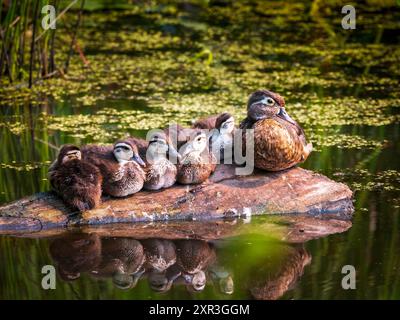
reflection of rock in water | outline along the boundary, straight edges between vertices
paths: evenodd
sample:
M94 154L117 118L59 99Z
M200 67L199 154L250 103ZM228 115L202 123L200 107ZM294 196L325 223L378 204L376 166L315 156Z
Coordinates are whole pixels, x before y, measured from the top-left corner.
M80 277L81 272L91 271L101 261L101 242L99 237L94 234L71 233L67 236L53 240L49 248L51 256L57 264L58 274L62 279L67 281L74 280Z
M275 272L270 273L268 276L260 276L255 278L260 279L265 279L262 281L258 280L252 281L250 288L250 292L255 299L266 300L275 300L282 296L284 293L292 288L303 273L304 267L311 262L311 255L302 247L292 247L290 246L286 249L290 251L285 258L281 262ZM269 273L267 269L265 273ZM261 269L260 271L265 271Z

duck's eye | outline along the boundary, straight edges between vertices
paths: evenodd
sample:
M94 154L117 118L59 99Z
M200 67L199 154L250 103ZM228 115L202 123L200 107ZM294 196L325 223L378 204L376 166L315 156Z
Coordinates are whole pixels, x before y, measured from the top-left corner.
M267 98L266 101L268 105L273 105L274 104L274 100L271 98Z

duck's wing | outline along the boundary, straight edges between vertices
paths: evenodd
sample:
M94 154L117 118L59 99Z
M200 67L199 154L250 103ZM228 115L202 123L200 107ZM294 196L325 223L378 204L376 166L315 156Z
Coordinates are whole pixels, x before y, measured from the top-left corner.
M81 148L82 156L83 160L85 160L94 165L99 169L105 181L110 181L115 180L114 173L116 172L119 165L114 156L113 151L113 145L96 145L92 144L90 145L85 145Z
M304 141L305 146L307 143L305 139L305 133L302 127L292 118L290 116L286 111L284 108L281 108L279 113L277 116L293 126L296 130L298 136Z
M209 116L209 117L198 120L197 121L193 123L192 128L197 129L211 129L215 128L216 124L216 121L219 116L220 115L212 115L214 116Z

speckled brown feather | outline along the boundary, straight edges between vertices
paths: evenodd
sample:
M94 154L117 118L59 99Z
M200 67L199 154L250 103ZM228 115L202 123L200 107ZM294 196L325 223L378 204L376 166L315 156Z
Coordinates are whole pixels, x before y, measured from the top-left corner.
M255 167L269 171L278 171L287 169L296 165L306 160L311 150L309 150L309 145L305 145L306 141L304 135L299 136L297 127L278 117L274 117L272 118L258 121L251 126L254 130L254 161Z
M177 176L177 181L182 184L199 184L207 180L211 174L215 171L216 165L216 160L213 154L207 151L203 152L202 159L206 160L194 163L180 163L177 167L178 171Z
M154 269L161 272L166 270L176 262L176 248L173 242L169 240L165 239L146 239L142 241L146 257L146 267Z
M83 158L94 164L94 165L98 167L103 177L103 193L116 197L123 197L140 191L143 187L145 179L145 174L142 168L134 161L130 161L121 166L115 158L113 151L113 147L108 145L106 146L88 145L81 148Z
M98 168L87 161L75 159L64 163L56 163L49 172L49 179L52 187L69 207L73 209L82 212L94 208L100 204L100 202L102 191L102 177Z
M177 263L184 272L189 274L193 274L202 270L206 269L208 265L215 261L216 257L215 251L213 249L206 241L198 240L179 240L175 242L177 250Z
M134 142L138 148L140 157L145 161L146 165L144 170L146 177L144 185L144 188L148 190L158 190L164 188L168 188L175 184L176 180L177 170L176 166L167 159L162 163L156 163L158 164L150 163L147 159L147 155L146 155L149 144L147 140L142 139L134 137L130 137L125 140ZM170 144L169 137L165 133L164 134L163 138ZM163 133L159 133L162 135Z
M212 129L216 128L216 124L217 118L221 115L214 115L206 118L200 119L193 123L192 128L197 129Z
M113 276L114 273L119 272L124 272L128 274L132 274L136 272L141 268L145 261L144 249L141 243L135 239L127 238L103 238L101 241L101 260L98 266L92 270L91 274L95 276L104 278Z

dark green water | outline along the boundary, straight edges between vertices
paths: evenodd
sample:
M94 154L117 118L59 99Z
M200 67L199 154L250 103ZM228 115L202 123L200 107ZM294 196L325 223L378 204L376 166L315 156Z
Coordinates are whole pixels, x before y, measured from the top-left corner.
M97 245L114 241L109 239L96 239L91 242L81 235L85 250L74 252L57 249L53 239L27 239L1 236L0 241L0 299L89 299L106 298L137 299L158 298L221 299L244 298L320 299L400 299L400 128L400 90L400 15L398 6L388 4L379 6L373 1L357 5L357 30L341 30L341 5L322 5L317 2L248 1L232 4L195 2L184 5L139 6L128 10L85 14L84 26L79 38L92 67L86 69L76 56L67 79L52 79L39 84L31 91L0 84L0 202L4 203L47 189L46 170L56 154L55 147L65 143L108 143L128 133L143 136L146 130L164 126L172 120L185 124L201 116L228 110L240 120L244 116L246 97L255 89L264 87L281 93L286 99L288 112L303 125L316 150L302 167L314 170L349 185L355 193L355 212L352 228L346 232L295 245L280 242L256 228L267 218L253 218L248 233L203 244L212 258L204 267L207 284L198 293L181 277L166 293L157 293L150 286L151 273L147 270L134 288L123 290L115 286L111 276L95 276L96 259L113 256L97 250ZM42 290L40 269L47 264L62 265L66 271L79 264L80 277L72 282L58 277L56 290ZM344 290L341 285L343 265L353 265L357 272L356 290ZM234 292L230 295L222 291L220 277L234 285Z

